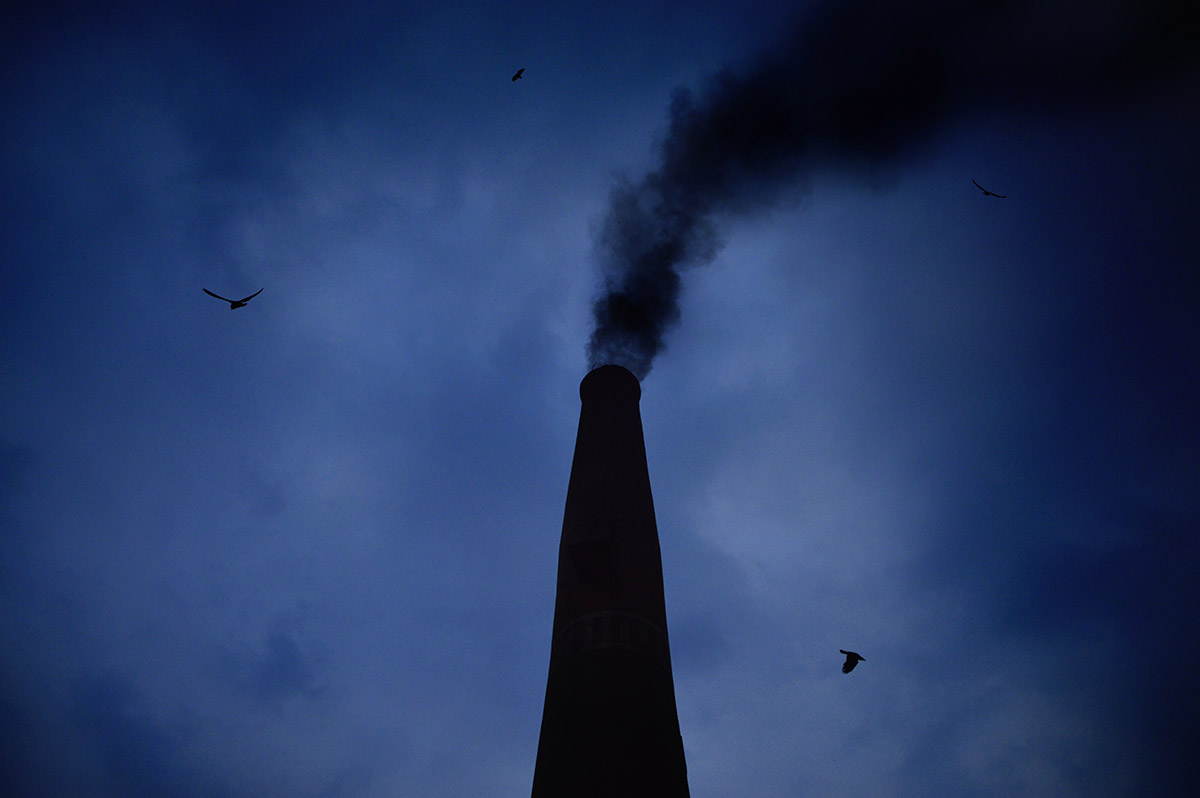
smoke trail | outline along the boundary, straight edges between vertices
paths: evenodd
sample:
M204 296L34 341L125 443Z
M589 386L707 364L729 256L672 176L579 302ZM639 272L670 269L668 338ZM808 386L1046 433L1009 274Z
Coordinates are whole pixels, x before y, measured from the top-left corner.
M606 278L605 292L593 305L595 326L587 349L590 366L617 362L643 379L664 344L665 333L678 321L682 269L712 261L721 247L713 216L744 214L769 207L783 189L796 183L814 165L868 165L885 163L901 154L910 143L964 112L1002 108L1021 112L1086 104L1127 96L1148 82L1193 70L1200 54L1183 0L930 0L920 2L835 0L802 22L781 46L738 74L723 71L710 79L699 97L682 89L675 93L657 167L638 181L625 181L614 189L596 241L597 256Z

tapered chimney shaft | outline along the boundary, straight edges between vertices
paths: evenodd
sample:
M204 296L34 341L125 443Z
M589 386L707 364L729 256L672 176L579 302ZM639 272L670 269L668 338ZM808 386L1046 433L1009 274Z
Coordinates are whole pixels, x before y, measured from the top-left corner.
M580 798L652 795L664 797L688 796L685 759L676 709L668 643L661 560L639 408L640 386L632 372L609 364L589 372L580 385L582 405L561 536L552 645L545 703L532 791L534 798Z

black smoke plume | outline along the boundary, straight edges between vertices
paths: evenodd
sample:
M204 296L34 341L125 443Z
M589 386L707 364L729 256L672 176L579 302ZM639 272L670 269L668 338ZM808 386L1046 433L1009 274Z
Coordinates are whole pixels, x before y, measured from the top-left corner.
M1198 55L1190 0L924 0L916 1L830 0L824 7L802 19L779 46L739 72L724 71L710 78L698 97L685 89L675 91L657 167L637 181L625 181L614 189L595 244L606 288L593 307L595 327L587 349L590 367L616 362L643 379L664 344L665 333L678 321L682 269L711 261L721 249L715 219L765 209L814 166L878 167L903 153L910 144L967 112L1071 110L1129 97L1148 83L1195 69Z

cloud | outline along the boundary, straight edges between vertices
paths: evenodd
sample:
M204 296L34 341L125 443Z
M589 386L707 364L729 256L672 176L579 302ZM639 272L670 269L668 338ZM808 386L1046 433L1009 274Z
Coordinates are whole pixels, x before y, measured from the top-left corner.
M186 760L184 737L179 730L164 726L142 710L136 687L130 679L110 672L101 672L78 678L70 688L69 715L79 733L97 755L104 777L105 794L116 796L163 796L228 795L227 790L210 781L210 776L202 774Z
M321 657L312 651L312 643L306 639L300 614L294 610L277 614L269 623L259 651L239 656L228 654L223 658L228 677L232 678L238 691L249 697L257 704L280 711L290 699L316 699L326 688L328 679L321 674L324 669Z

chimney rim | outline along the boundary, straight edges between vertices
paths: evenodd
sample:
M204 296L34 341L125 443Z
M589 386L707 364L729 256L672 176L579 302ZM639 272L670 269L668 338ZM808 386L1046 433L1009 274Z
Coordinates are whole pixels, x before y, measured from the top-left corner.
M624 367L616 364L605 364L590 370L580 383L580 397L582 402L587 402L603 393L612 398L618 398L625 394L635 403L640 401L641 392L640 381L633 373Z

